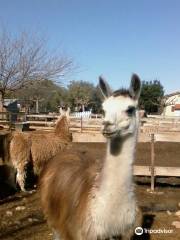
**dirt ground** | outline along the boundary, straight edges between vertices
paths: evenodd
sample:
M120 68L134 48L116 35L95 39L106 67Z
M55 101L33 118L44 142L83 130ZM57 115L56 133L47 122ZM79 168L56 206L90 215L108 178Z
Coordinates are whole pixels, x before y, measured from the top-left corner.
M164 184L156 184L156 188L154 193L150 192L149 178L135 177L136 182L135 186L138 203L142 210L143 214L143 225L144 231L149 230L154 233L146 233L140 236L133 238L135 239L156 240L176 240L180 239L180 229L175 228L172 224L175 220L180 222L180 215L177 217L177 211L180 211L180 185L173 186L169 184L173 180L166 179ZM0 199L0 240L20 240L24 239L31 240L48 240L52 239L52 235L51 231L48 227L40 206L39 194L38 190L35 190L24 193L20 192L8 197L2 194L2 192L7 192L8 188L1 183L0 190L1 188ZM180 166L180 144L176 143L156 143L156 163L161 166ZM94 152L94 156L102 157L105 153L105 144L101 143L87 143L89 144L81 143L74 143L75 147ZM136 165L147 165L150 160L148 152L150 151L150 147L148 143L143 143L138 145L136 161ZM166 233L155 233L158 231L166 231Z
M31 240L48 240L52 239L52 234L45 220L40 207L40 203L38 191L31 191L27 193L18 193L12 196L0 201L0 240L20 240L24 239ZM180 229L176 229L172 224L173 221L180 221L180 217L176 216L175 214L180 208L179 204L180 202L180 188L164 187L157 187L155 193L148 192L150 186L146 185L136 185L136 191L139 204L143 212L143 228L150 230L164 229L172 233L149 234L145 234L139 237L134 238L136 239L155 240L176 240L180 239Z

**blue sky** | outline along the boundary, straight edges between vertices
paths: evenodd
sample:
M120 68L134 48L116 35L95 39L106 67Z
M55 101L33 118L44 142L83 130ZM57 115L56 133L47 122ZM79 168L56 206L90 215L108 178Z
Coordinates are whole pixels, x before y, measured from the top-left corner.
M48 38L48 43L50 48L61 48L67 55L72 56L79 67L78 72L73 74L68 80L86 80L97 84L99 75L103 74L115 90L122 86L128 86L130 77L133 72L138 73L142 80L150 80L157 79L161 81L167 93L180 90L180 0L117 0L31 0L27 1L23 0L0 0L0 22L7 27L8 31L15 33L22 31L38 32Z

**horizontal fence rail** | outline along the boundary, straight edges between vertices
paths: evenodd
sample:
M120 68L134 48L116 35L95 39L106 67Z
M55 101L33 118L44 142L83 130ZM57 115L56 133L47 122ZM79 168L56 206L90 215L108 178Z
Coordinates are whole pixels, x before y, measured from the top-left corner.
M176 167L156 166L155 158L156 154L155 145L156 142L180 142L180 118L167 119L161 118L141 118L141 125L138 140L138 142L150 143L150 158L151 160L148 166L139 166L137 165L133 166L133 171L134 175L141 176L151 176L151 189L153 192L155 185L155 180L156 176L171 176L180 177L180 167ZM70 127L73 134L73 142L106 142L106 140L101 133L102 115L98 114L93 114L88 111L83 113L74 113L70 115ZM30 114L18 113L18 121L23 121L23 119L32 126L38 129L52 130L59 115L53 114ZM8 120L9 113L0 113L1 119L0 124L4 123L7 124Z

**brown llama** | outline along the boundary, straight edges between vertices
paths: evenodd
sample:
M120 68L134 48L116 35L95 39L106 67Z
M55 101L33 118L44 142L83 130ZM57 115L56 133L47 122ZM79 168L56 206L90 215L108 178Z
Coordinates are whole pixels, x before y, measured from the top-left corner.
M140 94L141 84L139 77L133 73L129 90L122 89L112 92L106 81L101 76L99 80L99 86L105 98L103 105L105 116L103 124L102 133L107 139L107 149L105 157L94 156L89 150L85 151L70 146L62 153L55 156L45 167L40 178L41 201L43 209L49 224L52 228L54 233L54 239L59 240L86 240L111 239L114 237L121 237L121 239L130 239L134 232L134 228L140 224L141 218L141 214L137 206L134 192L132 166L134 159L138 130L138 99Z
M72 135L69 130L69 120L68 116L61 113L61 115L57 121L55 127L54 132L49 133L40 131L30 132L13 132L12 137L10 144L10 157L12 164L15 168L17 170L17 174L16 178L21 190L25 191L26 168L28 164L32 164L33 169L33 173L38 177L44 166L48 161L50 159L55 156L58 151L62 150L66 147L68 143L72 141Z

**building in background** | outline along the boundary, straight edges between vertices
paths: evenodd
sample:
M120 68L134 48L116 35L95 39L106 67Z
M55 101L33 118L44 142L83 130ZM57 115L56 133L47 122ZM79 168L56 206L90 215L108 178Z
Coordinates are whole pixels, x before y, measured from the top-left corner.
M165 95L164 98L164 107L163 112L162 114L166 117L180 117L180 91L176 91L178 92L175 92L171 94Z
M17 121L19 110L20 112L20 103L19 105L17 99L4 99L4 104L3 106L9 114L9 120L11 123L15 123Z

